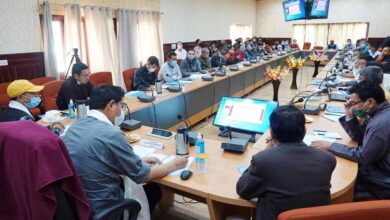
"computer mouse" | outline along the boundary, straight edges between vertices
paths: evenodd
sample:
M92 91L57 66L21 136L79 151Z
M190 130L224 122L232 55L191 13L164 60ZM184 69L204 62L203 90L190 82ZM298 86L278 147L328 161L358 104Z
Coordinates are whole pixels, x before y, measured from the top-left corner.
M181 172L180 177L182 180L188 180L192 175L192 171L186 170L185 170Z

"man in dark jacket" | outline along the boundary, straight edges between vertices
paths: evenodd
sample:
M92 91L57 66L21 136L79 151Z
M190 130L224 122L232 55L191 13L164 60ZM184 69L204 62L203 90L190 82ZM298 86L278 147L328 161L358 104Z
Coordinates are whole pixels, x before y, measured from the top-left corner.
M58 108L62 110L67 109L70 101L71 99L75 104L77 100L88 100L90 96L92 90L94 86L89 80L90 72L88 66L83 63L75 63L72 68L72 76L66 79L63 84L58 94L56 101Z
M385 93L377 83L366 80L356 85L350 90L351 94L349 99L345 105L346 116L339 119L341 124L351 138L358 142L359 146L355 148L336 143L331 143L324 141L316 141L312 143L313 146L329 151L339 156L355 161L359 164L357 178L355 185L354 199L357 200L370 198L371 199L390 199L390 119L390 106L385 97Z
M138 69L137 70L134 76L133 83L133 89L136 90L144 91L149 90L150 86L155 84L155 81L157 77L156 71L159 66L159 61L157 57L153 56L152 56L150 57L149 57L146 64L142 67Z
M250 167L243 174L238 181L236 188L237 192L242 198L247 199L258 198L256 213L256 220L276 220L280 213L287 210L306 207L326 205L330 203L331 176L336 164L336 159L332 154L315 148L309 147L302 141L306 132L304 114L298 109L293 106L282 106L275 110L270 116L271 134L271 138L267 139L268 142L267 149L258 153L253 156Z

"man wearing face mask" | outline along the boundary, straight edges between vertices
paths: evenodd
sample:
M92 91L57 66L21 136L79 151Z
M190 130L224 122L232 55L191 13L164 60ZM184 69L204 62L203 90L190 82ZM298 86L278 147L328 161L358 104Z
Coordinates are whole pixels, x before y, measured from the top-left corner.
M290 48L294 50L299 50L300 48L298 44L297 45L297 40L295 39L294 38L291 44L290 43Z
M353 45L351 39L347 39L347 42L344 46L343 51L346 52L350 51L351 50L355 50L355 48L354 43Z
M150 86L155 84L155 82L157 75L155 72L156 70L159 66L159 61L157 57L153 56L152 56L150 57L149 57L146 64L142 67L136 70L136 72L133 79L133 89L136 90L145 91L149 90Z
M149 205L150 211L152 211L159 201L161 197L161 192L158 185L150 183L151 181L162 177L173 171L184 167L187 163L188 157L177 157L170 162L163 164L157 158L151 157L141 158L135 154L126 137L119 128L113 126L120 124L123 120L127 107L124 101L124 92L122 88L115 86L106 86L96 87L92 92L90 100L90 111L87 116L74 123L69 129L63 139L63 141L67 148L77 171L86 193L94 216L100 213L114 201L119 201L124 199L124 190L121 186L121 175L128 177L137 184L149 183L144 185L143 186ZM117 217L112 219L121 219L121 215Z
M330 182L333 171L336 165L336 158L330 153L309 147L303 142L306 133L305 122L305 117L302 111L291 105L279 107L273 111L270 117L270 126L271 138L267 139L268 143L265 150L261 151L253 156L251 162L250 166L242 175L238 181L236 187L237 194L244 199L248 199L258 198L256 213L256 219L261 220L276 220L279 213L287 210L306 207L325 205L330 204Z
M68 108L68 105L71 99L74 103L78 100L88 100L90 96L93 86L89 79L90 73L88 66L83 63L75 63L72 68L72 76L68 78L64 81L56 99L56 103L59 109L63 110Z
M41 102L41 99L38 93L43 90L43 86L37 86L33 84L27 80L14 80L7 88L7 94L11 100L7 108L0 112L0 122L14 121L23 120L29 120L36 121L29 110L39 106ZM47 126L51 130L55 130L58 135L63 131L64 127L61 123L54 123Z
M180 66L180 70L182 74L183 77L188 77L192 75L190 74L197 73L206 74L207 72L206 70L202 70L201 68L201 64L199 60L195 58L195 54L194 50L189 50L188 53L187 58L181 62Z
M210 50L206 48L203 48L202 50L201 57L200 55L199 60L201 64L201 68L204 70L211 68L210 57ZM213 48L213 55L215 52L216 48Z
M183 48L183 45L181 41L180 41L178 42L177 43L177 50L176 48L175 52L177 56L177 59L181 59L181 60L185 59L187 55L187 51Z
M367 54L369 53L369 46L366 40L362 39L361 41L360 39L359 46L358 50L362 53Z
M224 57L219 49L216 49L214 54L211 59L211 67L219 67L223 65L226 65L226 61L225 57Z
M359 164L357 178L355 185L354 200L365 199L390 199L390 183L389 181L390 173L390 106L385 97L385 93L379 85L368 81L364 81L352 87L349 99L345 104L345 116L339 119L340 123L351 138L358 142L358 147L350 147L342 144L323 141L316 141L312 143L312 146L327 150L339 156L355 161Z
M171 82L175 80L179 80L183 77L182 76L178 63L177 65L177 57L175 53L171 51L167 53L167 60L161 67L158 77L159 80L163 80L166 82Z
M251 44L248 44L246 47L246 49L244 53L245 54L245 58L248 60L256 59L256 53L254 52Z
M334 40L330 40L330 45L329 43L325 49L326 50L338 50L338 48L337 44L334 43Z

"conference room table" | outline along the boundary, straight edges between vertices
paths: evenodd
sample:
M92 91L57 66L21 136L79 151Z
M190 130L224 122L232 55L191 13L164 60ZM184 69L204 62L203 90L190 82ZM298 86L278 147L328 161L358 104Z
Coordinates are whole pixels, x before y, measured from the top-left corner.
M226 152L221 148L221 141L215 140L211 137L205 139L206 151L208 155L206 162L207 173L198 173L194 161L189 169L195 173L189 180L183 181L177 176L168 176L154 181L161 186L163 193L163 199L160 204L161 209L167 209L173 205L174 199L174 194L182 195L200 202L207 204L210 218L214 220L224 219L231 214L241 214L247 218L255 216L256 201L250 201L242 199L236 194L236 183L240 176L238 167L242 165L249 166L252 156L265 148L265 140L269 135L268 131L253 144L250 144L245 152L241 154ZM184 94L188 94L187 101L187 109L191 102L196 102L195 107L200 104L200 100L209 99L212 86L225 91L229 91L226 87L220 85L227 81L233 81L240 85L230 89L230 96L240 97L266 83L266 79L261 78L265 65L282 65L286 57L277 57L276 59L235 72L226 77L216 78L214 82L206 82L200 81L187 85L183 93L172 94L164 97L158 97L156 102L166 102L171 104L163 104L158 116L166 114L167 120L161 123L172 130L183 122L172 120L177 112L184 114L183 106L180 106L181 102L175 103L170 103L171 99ZM353 198L354 183L357 175L357 163L336 156L337 164L331 178L331 195L332 203L339 203L352 202ZM338 132L342 138L336 141L351 146L356 146L338 122L331 121L319 115L312 116L313 122L306 124L308 134L317 129ZM228 94L216 94L208 107L199 108L191 112L188 122L193 124L216 112L219 98ZM124 133L136 133L147 139L162 142L165 147L156 153L175 155L175 139L165 140L144 135L153 128L147 126L143 126L135 131ZM138 116L136 111L146 107L150 104L127 99L128 103L132 106L133 114ZM326 72L330 70L337 62L333 59L323 68L317 78L325 78ZM194 156L194 147L190 147L190 155ZM314 86L307 86L307 90L314 89ZM343 105L339 102L331 102L336 105ZM299 57L299 51L292 54ZM160 106L155 103L157 111ZM137 148L137 142L132 147ZM168 112L175 111L173 115ZM169 119L173 121L168 123Z

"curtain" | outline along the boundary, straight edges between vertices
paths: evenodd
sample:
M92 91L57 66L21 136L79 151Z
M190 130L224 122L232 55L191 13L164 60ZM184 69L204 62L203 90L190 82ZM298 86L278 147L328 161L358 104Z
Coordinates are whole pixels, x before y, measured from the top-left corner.
M347 39L351 39L353 43L354 42L357 42L355 41L362 38L366 38L368 25L367 23L347 23L345 24L331 24L329 28L329 40L334 40L337 45L338 43L339 47L341 47L345 44Z
M139 51L140 51L139 57L141 62L145 63L149 56L156 56L160 62L163 62L163 45L160 16L160 12L142 11L138 11L138 23L140 47Z
M68 68L68 66L74 53L72 48L78 48L78 54L80 59L83 63L87 63L86 58L85 52L86 54L83 32L81 24L80 6L76 4L65 4L64 9L64 34L65 44L64 42L65 47L64 51L65 63L65 67Z
M122 71L128 68L132 68L140 66L141 63L145 63L149 56L156 56L162 64L163 60L163 56L161 22L160 13L158 12L129 10L125 9L118 9L118 45L120 69Z
M118 18L117 25L117 34L118 42L119 60L121 73L124 69L130 68L139 67L140 60L139 55L139 48L140 42L138 28L138 15L137 11L124 9L119 9L117 13Z
M326 46L330 40L334 40L337 45L341 48L347 39L352 39L352 41L362 38L366 38L368 25L367 23L342 23L338 24L310 24L306 25L300 24L293 26L293 39L297 39L298 44L302 46L304 42L311 42L313 46ZM306 31L306 37L305 34L305 29Z
M253 32L252 27L251 25L246 25L234 24L230 26L230 38L234 43L237 38L243 38L244 40L248 37L253 37L252 30Z
M103 7L89 6L85 6L84 8L86 27L86 36L88 44L88 53L90 69L91 73L102 71L111 71L114 85L117 85L125 88L122 75L119 71L118 54L117 47L117 43L114 30L114 26L111 8Z
M52 25L52 16L50 10L49 3L46 1L44 1L43 23L43 35L44 53L45 71L45 75L49 77L55 76L58 80L59 78L59 74L57 70L56 60L55 45L53 34Z

